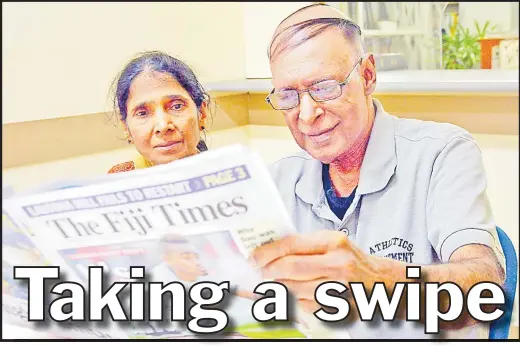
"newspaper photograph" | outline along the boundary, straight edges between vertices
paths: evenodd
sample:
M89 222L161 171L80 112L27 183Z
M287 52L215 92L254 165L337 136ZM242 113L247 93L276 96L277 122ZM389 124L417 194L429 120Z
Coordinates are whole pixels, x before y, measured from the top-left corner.
M294 232L294 228L267 170L259 156L239 145L204 153L168 164L94 180L89 183L4 199L4 207L16 227L24 230L50 265L60 267L60 275L71 281L81 282L87 287L89 280L89 267L103 268L103 286L110 287L115 282L181 283L187 292L197 282L229 283L229 291L223 301L230 323L222 333L223 337L306 338L301 325L291 322L259 323L250 312L257 296L252 292L263 280L248 262L248 256L255 247ZM122 331L127 338L160 338L199 337L186 327L187 321L171 321L122 324L118 322L109 323L103 331L118 338ZM164 300L164 315L169 317L168 308L179 302L175 296ZM131 267L143 267L144 278L132 278ZM23 264L12 262L11 266Z

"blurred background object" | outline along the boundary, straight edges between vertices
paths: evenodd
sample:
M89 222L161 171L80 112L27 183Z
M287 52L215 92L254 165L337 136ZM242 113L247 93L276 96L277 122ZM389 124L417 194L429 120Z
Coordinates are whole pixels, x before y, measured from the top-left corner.
M519 70L519 39L517 38L515 39L506 39L501 41L499 45L500 68L510 70Z
M367 50L381 56L388 53L402 55L409 69L512 69L519 56L514 57L516 44L513 42L507 43L500 49L501 40L518 41L518 2L489 2L485 3L465 2L331 2L330 5L339 9L360 26L364 35ZM504 58L500 58L500 54L507 54Z

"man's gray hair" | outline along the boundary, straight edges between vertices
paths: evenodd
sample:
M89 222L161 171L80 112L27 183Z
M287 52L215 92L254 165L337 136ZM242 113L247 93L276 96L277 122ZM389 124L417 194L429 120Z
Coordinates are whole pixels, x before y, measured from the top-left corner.
M348 19L340 18L314 18L289 26L274 36L268 49L268 58L271 61L279 54L289 49L293 49L325 31L331 28L339 28L347 41L352 44L355 49L360 50L358 53L361 55L364 51L364 47L361 29L357 24ZM306 31L303 35L297 35ZM295 36L300 36L295 40Z

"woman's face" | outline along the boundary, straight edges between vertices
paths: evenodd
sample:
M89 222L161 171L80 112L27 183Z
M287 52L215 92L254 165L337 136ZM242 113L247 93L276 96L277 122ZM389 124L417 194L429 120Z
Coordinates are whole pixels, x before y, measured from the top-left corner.
M127 115L125 124L126 130L139 152L152 164L163 164L198 153L197 147L200 139L200 130L206 120L206 107L204 103L199 110L187 91L170 74L152 71L144 71L135 78L131 85L126 106Z

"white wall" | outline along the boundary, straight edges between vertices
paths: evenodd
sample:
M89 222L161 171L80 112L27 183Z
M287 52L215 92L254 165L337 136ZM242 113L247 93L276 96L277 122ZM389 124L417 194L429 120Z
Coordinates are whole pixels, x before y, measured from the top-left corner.
M513 22L515 17L511 14L515 9L514 3L510 2L483 2L479 3L473 2L459 2L459 12L460 23L463 27L471 29L469 31L476 33L474 21L477 20L481 28L488 19L492 25L497 25L496 32L500 33L509 32L515 29L518 30L518 19L516 19L516 24ZM518 4L516 4L516 14L518 11ZM518 18L518 14L515 16Z
M511 4L511 24L512 30L517 32L518 34L519 28L519 4L518 2L514 2L512 3Z
M271 76L267 54L268 45L277 26L283 19L296 10L312 3L313 2L283 2L279 3L255 2L250 3L244 2L242 4L243 11L245 44L246 70L246 78L270 78Z
M245 57L241 3L128 3L43 3L33 2L29 3L2 3L3 67L3 124L94 113L110 110L106 102L110 84L115 76L129 59L139 52L146 50L161 50L178 57L190 64L203 82L211 81L241 79L245 77Z

